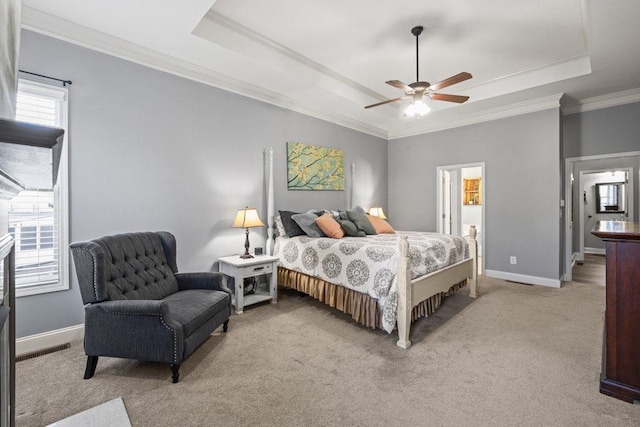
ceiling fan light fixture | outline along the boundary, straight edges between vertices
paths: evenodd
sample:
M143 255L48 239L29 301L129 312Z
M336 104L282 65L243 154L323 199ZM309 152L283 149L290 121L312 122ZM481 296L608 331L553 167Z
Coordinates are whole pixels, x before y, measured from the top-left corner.
M423 98L420 98L410 103L410 104L406 109L404 113L405 116L419 118L424 116L430 112L431 108L424 102Z

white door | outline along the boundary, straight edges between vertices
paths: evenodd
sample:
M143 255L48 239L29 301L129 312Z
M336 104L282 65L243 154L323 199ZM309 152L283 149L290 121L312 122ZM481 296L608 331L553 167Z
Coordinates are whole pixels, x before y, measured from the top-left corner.
M459 209L457 201L459 200L459 195L458 172L455 170L442 170L441 186L442 202L441 230L445 234L459 234L460 227L459 222Z
M451 234L451 199L450 176L450 172L444 169L442 179L442 190L443 198L442 202L443 212L441 219L442 223L442 229L444 234Z
M484 250L485 214L486 203L485 190L486 183L485 176L485 165L482 161L478 163L443 166L437 167L437 228L439 233L455 235L468 235L469 225L475 225L477 231L479 263L479 272L484 271L484 258L482 254ZM462 199L462 178L481 178L480 191L480 204L464 207Z

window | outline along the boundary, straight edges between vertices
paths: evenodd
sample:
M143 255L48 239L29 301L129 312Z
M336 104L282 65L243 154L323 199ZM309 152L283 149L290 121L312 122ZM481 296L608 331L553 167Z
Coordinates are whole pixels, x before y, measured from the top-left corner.
M68 135L66 132L62 150L57 182L53 188L26 188L9 201L8 230L15 237L16 296L23 296L61 290L69 289L68 270L69 272L68 251L68 211L67 169ZM28 81L19 80L16 110L16 120L67 129L67 89Z

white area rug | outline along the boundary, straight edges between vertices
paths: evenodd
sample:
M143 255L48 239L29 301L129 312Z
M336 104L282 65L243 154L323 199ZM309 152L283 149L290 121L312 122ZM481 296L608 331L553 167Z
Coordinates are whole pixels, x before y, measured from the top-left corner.
M49 425L53 427L131 427L130 421L123 402L122 398L119 397L112 400Z

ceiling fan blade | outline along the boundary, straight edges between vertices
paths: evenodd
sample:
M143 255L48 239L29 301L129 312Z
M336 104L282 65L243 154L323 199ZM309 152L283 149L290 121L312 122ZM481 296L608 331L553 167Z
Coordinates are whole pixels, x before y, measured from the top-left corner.
M402 96L404 97L400 97L383 101L375 104L370 105L363 107L366 109L382 105L389 103L395 102L406 98L406 96Z
M430 86L430 90L437 90L453 85L472 78L471 74L467 72L462 72L458 74L450 77L440 82L434 84Z
M385 82L388 84L399 89L401 89L408 92L413 92L414 89L410 86L398 80L390 80Z
M468 96L463 96L447 94L431 93L429 95L430 98L435 100L453 102L458 103L462 103L466 102L469 98Z

